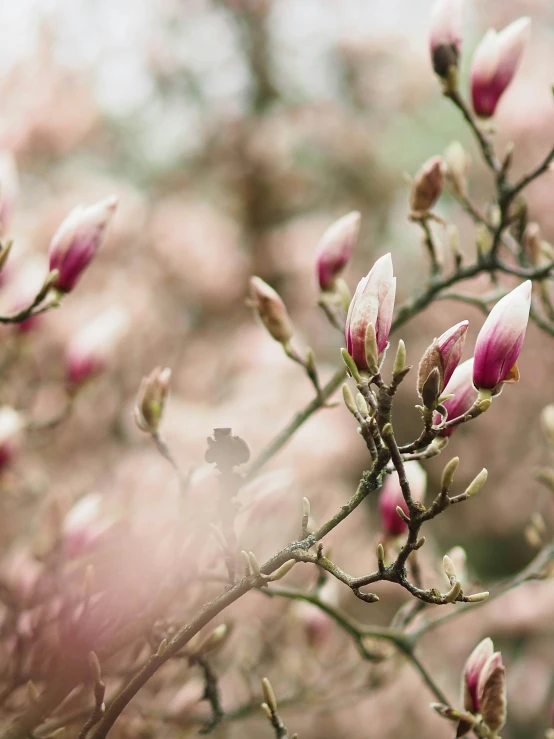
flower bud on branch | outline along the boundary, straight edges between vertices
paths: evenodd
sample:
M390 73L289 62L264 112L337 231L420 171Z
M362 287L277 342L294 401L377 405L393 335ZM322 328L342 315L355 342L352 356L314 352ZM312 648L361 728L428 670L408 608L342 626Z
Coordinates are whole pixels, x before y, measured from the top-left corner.
M482 118L488 118L494 115L498 103L502 95L513 79L520 64L523 53L530 37L530 28L531 22L528 17L521 17L499 32L489 29L475 52L471 69L471 90L473 106L475 113Z
M276 291L260 278L255 276L250 279L250 286L251 304L259 316L270 335L278 342L284 345L289 343L293 335L293 326L287 310L284 303L279 295Z
M462 42L462 0L437 0L432 13L429 40L431 56L434 71L443 81L445 85L452 89L457 89L457 72Z
M519 374L516 363L522 348L528 322L531 302L532 282L528 280L516 288L503 298L493 307L478 336L475 348L473 376L474 385L479 389L488 389L494 394L501 390L502 383L519 381Z
M157 367L152 371L148 377L143 378L138 394L134 410L136 422L140 429L146 432L153 434L157 432L163 414L164 406L166 400L169 392L171 376L171 368L165 368Z
M366 355L366 336L369 324L373 325L375 332L375 339L378 355L386 348L391 325L394 306L396 280L393 275L392 255L388 254L378 260L365 278L360 281L350 304L347 317L345 330L346 348L348 353L359 371L370 371Z
M461 359L469 323L466 319L446 331L427 348L421 360L418 371L418 391L426 407L433 408L433 402L437 400L450 380ZM430 377L435 370L438 372L438 377ZM424 399L424 388L426 397Z
M410 197L410 206L413 217L418 218L426 215L435 204L441 194L444 187L446 166L441 156L435 156L424 163L416 175L413 182Z
M317 268L317 273L319 285L322 291L331 291L335 286L336 280L350 259L358 237L361 217L359 212L355 211L342 217L333 223L324 233L318 245Z
M92 260L104 240L106 229L115 211L117 204L117 198L110 198L90 206L80 205L73 209L62 223L53 237L49 249L50 271L58 269L58 276L54 285L60 292L68 292L72 290L82 273Z

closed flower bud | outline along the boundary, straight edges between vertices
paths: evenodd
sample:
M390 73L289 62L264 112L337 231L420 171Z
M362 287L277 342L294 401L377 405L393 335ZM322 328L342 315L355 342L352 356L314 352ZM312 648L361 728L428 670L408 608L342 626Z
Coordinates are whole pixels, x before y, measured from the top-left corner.
M140 429L147 432L152 433L156 432L162 417L165 401L169 392L171 376L171 369L158 367L152 371L148 377L143 378L138 394L134 411L136 422Z
M266 328L272 337L281 344L287 344L293 336L293 326L287 310L284 303L279 295L276 291L260 278L255 276L250 279L250 287L251 303Z
M100 314L76 334L68 346L66 354L66 378L70 385L76 386L103 371L107 365L117 345L126 331L129 323L128 314L122 307L113 306Z
M68 292L72 290L84 270L90 263L103 242L106 230L117 206L117 198L110 198L89 206L79 205L72 210L62 223L53 237L49 249L50 271L58 270L58 275L54 287L63 292Z
M509 293L494 306L486 320L478 336L475 348L473 376L473 382L478 389L487 389L493 391L503 382L518 381L517 362L524 340L528 321L531 302L532 283L528 280Z
M366 332L370 322L374 326L378 353L381 353L386 346L391 327L395 296L396 280L393 275L392 259L390 253L377 260L367 276L360 281L349 307L345 329L345 335L347 350L359 370L364 371L369 370L366 356Z
M442 402L443 407L447 410L449 420L459 417L468 411L472 406L477 397L477 392L474 387L473 382L473 358L471 358L456 367L449 381L444 388L444 395L450 395L454 396ZM440 432L440 436L446 437L451 435L458 428L454 426ZM440 415L436 413L434 419L434 424L439 424L441 419Z
M401 488L397 472L393 471L386 479L380 494L379 503L382 531L390 537L398 536L406 530L407 526L397 513L397 506L407 515L408 509ZM412 497L418 501L422 501L425 495L427 480L425 471L415 460L405 463L405 470Z
M447 552L447 555L454 567L457 574L457 579L463 584L467 577L467 555L465 550L460 546L456 546Z
M324 291L332 290L338 277L346 265L350 258L358 237L361 216L359 212L354 211L337 220L325 231L318 245L317 266L317 272L320 289Z
M444 187L445 179L445 163L441 156L435 156L427 161L421 168L416 175L413 181L410 197L410 207L413 215L425 214L431 209L438 199Z
M479 709L488 728L495 732L502 728L506 719L506 685L505 670L500 652L491 655L483 667L479 676L478 689Z
M493 642L490 638L486 638L478 644L469 657L466 662L463 673L463 682L464 704L465 709L473 713L478 713L480 709L479 689L478 691L480 675L486 663L493 654L494 650Z
M17 203L19 191L19 180L16 162L12 153L6 150L0 151L0 239L9 233Z
M9 406L2 406L0 409L0 471L7 467L20 448L22 438L21 434L23 427L23 420L21 416L16 410Z
M460 142L456 141L448 146L444 153L444 159L446 166L446 178L455 193L461 196L466 196L467 192L467 182L469 173L470 163L469 156Z
M463 351L469 322L467 320L459 323L446 331L427 348L420 362L418 373L418 391L421 396L425 384L433 370L437 369L439 374L439 384L438 391L441 395L451 378L460 361Z
M471 88L473 107L477 115L484 118L489 118L494 114L500 98L514 77L519 66L524 51L530 36L530 27L531 21L527 16L515 21L498 33L493 29L489 30L477 48L473 60L471 70Z
M431 57L434 71L441 78L448 79L452 72L452 69L456 70L458 66L462 42L462 0L437 0L432 12L429 39Z

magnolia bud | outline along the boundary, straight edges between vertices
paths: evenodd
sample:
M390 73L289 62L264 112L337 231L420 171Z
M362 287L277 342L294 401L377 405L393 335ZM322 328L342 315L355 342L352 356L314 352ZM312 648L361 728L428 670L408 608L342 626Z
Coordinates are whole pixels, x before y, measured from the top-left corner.
M346 406L349 411L354 415L358 414L358 409L355 402L354 397L348 385L345 383L342 388L343 394L343 399Z
M513 79L518 68L524 51L530 36L530 28L531 20L526 16L515 21L498 33L493 28L488 31L477 48L473 60L471 70L471 91L474 110L478 116L485 118L493 116L500 98Z
M276 291L259 277L251 277L250 284L251 304L259 316L271 336L277 341L282 344L287 344L293 336L293 326L287 310L281 298Z
M478 689L479 679L484 666L492 655L494 651L493 642L489 637L480 642L466 661L463 673L464 708L472 713L478 713L480 709L480 703Z
M360 281L349 307L345 329L345 335L347 352L352 358L358 370L363 371L369 371L366 355L366 335L369 324L373 324L378 354L382 352L387 344L391 326L394 307L396 280L393 275L392 255L388 254L378 260L365 278Z
M484 721L488 728L495 732L501 729L505 725L507 708L505 670L500 653L496 652L492 655L484 666L479 677L479 682L478 686L480 710Z
M435 156L427 161L421 168L416 175L412 184L412 188L410 196L410 206L411 210L414 215L424 215L431 209L438 199L444 187L445 177L445 164L443 159L439 156Z
M459 465L459 457L455 457L449 461L443 470L441 484L442 489L448 491L452 485L455 473Z
M149 433L155 433L157 430L162 417L165 402L169 391L171 376L171 369L158 367L152 371L148 377L142 379L134 410L136 422L140 429Z
M460 142L455 141L448 146L444 153L444 159L446 166L446 177L452 188L455 193L463 197L467 196L467 183L470 165L470 161L469 156Z
M354 211L335 221L324 233L319 243L317 261L317 272L320 289L324 291L332 290L335 285L336 278L340 275L350 258L358 237L361 216L359 212Z
M276 713L277 709L277 701L271 684L268 678L263 677L262 682L262 688L265 702L269 708L272 713Z
M455 568L454 564L448 555L443 556L443 568L449 582L449 584L452 580L456 580L457 578L456 568Z
M478 389L488 389L492 391L498 391L500 384L506 382L515 382L519 377L516 362L522 348L528 322L531 302L532 282L527 280L509 293L493 307L481 329L476 342L474 359L473 382Z
M488 475L487 469L483 468L466 489L465 494L469 496L472 496L478 493L482 488L486 482Z
M91 261L104 240L105 232L117 206L117 198L110 198L90 206L80 205L73 209L62 223L53 237L49 249L50 271L58 270L58 275L54 287L63 292L70 292L77 282L81 274Z
M440 395L448 383L460 361L463 351L469 322L465 320L457 324L445 332L428 347L421 360L418 371L418 392L422 396L424 386L433 370L438 370L438 395Z
M459 62L462 40L462 5L461 0L438 0L433 8L429 38L431 57L434 71L441 78L447 80L452 77L452 71L456 72Z
M219 648L226 640L230 632L228 625L224 623L218 626L203 640L202 640L198 646L194 648L194 653L196 656L200 656Z

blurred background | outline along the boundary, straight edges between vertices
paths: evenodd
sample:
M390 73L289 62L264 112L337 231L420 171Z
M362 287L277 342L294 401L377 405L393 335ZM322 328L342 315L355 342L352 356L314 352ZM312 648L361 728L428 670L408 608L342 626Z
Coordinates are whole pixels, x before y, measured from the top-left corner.
M121 200L104 248L62 307L21 330L2 326L0 398L40 427L23 433L18 452L0 479L4 588L20 589L24 612L49 556L52 534L84 495L101 531L118 522L105 562L96 566L102 586L119 594L111 606L119 620L135 618L164 574L182 567L191 575L157 627L162 635L195 611L218 586L198 576L199 561L212 563L218 552L214 541L188 552L185 564L174 557L167 523L175 521L177 486L172 469L133 422L132 406L141 378L159 364L173 368L172 393L164 418L163 433L183 471L195 470L182 537L214 515L216 480L203 462L207 439L215 427L230 427L257 453L314 394L308 380L256 322L246 302L249 275L258 274L278 290L292 314L298 348L312 346L323 380L338 368L342 339L318 308L314 263L319 236L334 219L354 209L363 213L360 241L346 277L352 289L380 255L392 251L399 304L421 285L429 270L418 227L408 221L406 177L457 139L471 155L470 193L481 207L493 193L491 180L458 113L444 100L430 67L427 39L431 0L21 0L0 5L0 147L14 154L19 172L17 203L7 232L16 242L0 287L3 313L27 303L45 272L49 240L71 207L115 194ZM362 663L351 640L317 612L253 593L219 619L233 625L232 635L217 657L224 707L233 717L214 732L214 737L271 737L271 729L259 710L259 678L268 674L283 704L283 719L302 739L451 737L451 726L428 709L432 697L411 667L384 651L377 664ZM542 406L553 401L554 341L531 325L520 362L521 384L507 387L486 416L458 430L442 458L426 464L430 495L437 491L444 460L460 455L459 492L486 465L490 480L479 498L447 512L430 525L422 562L428 585L441 583L441 555L456 544L466 547L472 580L483 585L512 576L532 559L540 543L523 535L533 513L539 511L552 531L552 495L534 480L534 469L550 461L538 420ZM509 720L504 739L543 737L554 692L553 585L531 583L430 633L422 642L421 657L450 699L457 702L463 661L479 640L489 635L503 652L509 679ZM367 452L346 409L340 404L315 415L240 497L239 543L263 560L296 535L303 495L311 499L313 520L321 522L350 495L367 463ZM533 38L517 78L503 98L495 119L498 150L515 143L514 172L528 171L553 144L552 63L554 5L548 0L475 0L466 4L463 69L484 32L525 14L533 17ZM130 705L113 736L173 737L194 735L205 709L198 673L184 665L171 665ZM107 310L106 335L115 320L124 327L110 344L106 370L83 388L66 414L65 353L81 329ZM336 562L356 576L372 570L381 527L373 499L328 538ZM431 340L457 321L470 319L466 358L484 318L476 307L442 300L400 329L413 365ZM396 587L379 586L380 603L367 606L330 582L327 596L364 624L387 624L406 598ZM546 175L528 190L530 214L554 240L553 177ZM414 378L407 377L395 407L399 439L411 439L419 429ZM475 227L446 194L436 212L460 228L462 249L471 260L475 249ZM33 649L33 625L15 624L4 602L2 636L27 628L26 648ZM306 590L316 577L308 566L297 566L289 582ZM7 719L21 710L26 695L15 690L3 704ZM50 668L32 658L26 675L40 684ZM478 281L463 290L487 291L488 283ZM121 678L121 663L115 664L113 685ZM149 645L137 642L135 660Z

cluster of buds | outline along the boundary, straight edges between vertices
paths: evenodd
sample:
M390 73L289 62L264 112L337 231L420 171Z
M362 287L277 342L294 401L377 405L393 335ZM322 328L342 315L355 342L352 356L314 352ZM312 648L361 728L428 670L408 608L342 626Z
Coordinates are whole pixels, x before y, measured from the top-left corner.
M471 92L474 111L479 117L488 118L494 115L500 98L512 81L518 69L530 35L530 19L525 16L515 21L499 32L493 29L489 29L475 51L471 67ZM458 83L458 69L462 43L462 0L438 0L432 13L429 40L432 63L435 72L441 80L446 94L456 94Z
M134 412L136 423L140 429L151 434L156 434L162 418L165 402L169 393L171 377L171 368L156 367L149 376L142 379L135 405Z
M532 283L528 280L503 297L493 308L483 325L477 339L472 364L465 363L455 375L462 356L469 321L461 321L434 340L423 355L419 368L417 386L425 407L434 411L443 399L449 415L460 415L467 410L469 401L474 399L472 384L484 400L500 392L504 383L516 382L519 376L517 362L524 340L530 312ZM387 254L378 260L365 278L360 281L349 308L345 330L346 347L345 360L350 368L374 377L379 371L380 356L387 344L392 321L396 282L394 277L391 255Z
M62 293L71 292L84 270L90 263L103 242L107 227L115 211L117 204L117 199L113 197L89 206L79 205L72 210L61 224L52 239L49 249L49 259L50 271L58 271L53 286Z
M493 29L489 29L476 50L471 67L471 90L473 107L476 114L483 118L489 118L494 114L500 98L513 79L521 61L522 56L530 36L530 18L524 17L515 21L498 33Z

